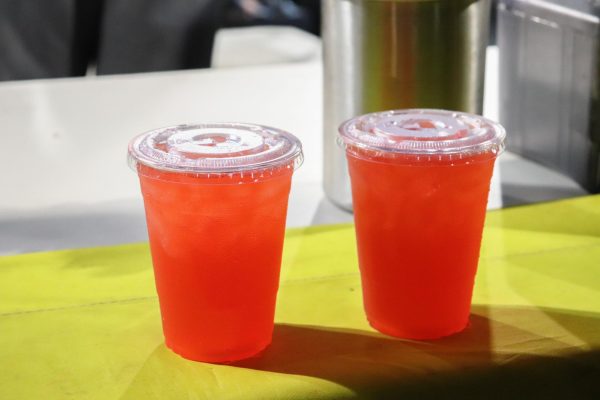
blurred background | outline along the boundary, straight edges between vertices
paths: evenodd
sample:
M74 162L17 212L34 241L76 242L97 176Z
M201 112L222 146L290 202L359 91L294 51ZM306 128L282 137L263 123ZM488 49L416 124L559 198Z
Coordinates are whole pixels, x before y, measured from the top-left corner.
M189 121L248 121L279 127L298 135L306 148L306 162L294 177L288 226L299 226L352 221L349 187L343 153L334 140L339 124L350 117L377 110L400 108L437 108L477 113L498 121L508 129L507 152L501 156L491 187L489 208L506 207L600 192L600 0L32 0L0 0L0 125L4 129L0 158L5 166L20 166L14 174L0 174L0 186L9 188L0 199L0 253L128 242L147 239L136 179L123 162L127 141L136 133Z
M215 44L224 42L227 47L231 43L217 34L240 27L265 26L288 26L318 37L320 31L320 0L64 0L41 1L37 0L0 0L0 81L12 80L80 76L88 74L116 74L212 67L216 63L236 63L236 53L227 59L213 57ZM238 47L229 49L231 53L242 52L247 63L255 63L265 59L265 54L253 58L247 46L250 41L257 47L273 33L267 29L262 31L248 31L244 40L238 40ZM277 34L298 36L298 32L281 31ZM311 39L303 37L305 42Z

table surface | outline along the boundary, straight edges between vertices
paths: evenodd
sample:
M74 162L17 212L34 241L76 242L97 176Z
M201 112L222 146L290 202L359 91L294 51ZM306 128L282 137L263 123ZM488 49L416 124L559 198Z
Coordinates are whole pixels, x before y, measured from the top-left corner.
M352 215L333 206L325 197L322 190L322 110L321 63L318 40L285 27L275 35L267 29L274 42L265 42L266 30L234 30L218 37L215 69L0 83L0 125L3 129L3 144L0 148L0 187L4 188L0 201L0 254L15 254L36 251L134 242L147 240L141 197L135 174L126 166L125 155L128 141L134 135L154 128L187 122L235 121L260 123L285 129L297 135L304 144L305 162L295 175L290 199L288 227L352 221ZM500 158L490 194L489 209L579 195L585 192L570 178L506 152ZM497 49L489 48L484 113L493 120L497 118ZM270 64L238 66L248 57L252 39L261 46L255 53L263 56L256 61ZM287 43L294 42L295 46L282 46L282 37ZM297 50L291 54L281 52L291 47ZM241 48L247 53L234 51Z
M378 333L369 326L362 308L361 286L352 224L305 227L289 230L286 235L272 344L260 356L229 365L217 365L187 361L171 352L164 345L148 245L144 243L84 249L73 249L0 257L0 399L283 399L382 398L422 399L456 398L506 399L525 398L562 399L600 399L600 279L600 195L586 197L493 211L487 215L469 325L463 332L435 341L397 340Z

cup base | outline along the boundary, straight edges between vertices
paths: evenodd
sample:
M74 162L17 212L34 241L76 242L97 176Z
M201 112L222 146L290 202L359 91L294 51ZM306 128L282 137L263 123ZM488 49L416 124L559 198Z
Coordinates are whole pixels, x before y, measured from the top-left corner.
M469 324L469 318L462 324L458 325L458 328L454 328L444 331L427 331L422 329L420 330L401 328L399 329L390 327L372 320L368 319L369 324L376 330L386 335L402 339L417 340L435 340L450 336L462 332Z
M226 355L220 354L220 355L196 353L192 353L187 351L183 351L179 348L166 341L165 342L166 346L175 353L184 358L191 361L221 364L231 363L256 356L261 353L270 345L270 340L269 342L249 351L237 353L232 355Z

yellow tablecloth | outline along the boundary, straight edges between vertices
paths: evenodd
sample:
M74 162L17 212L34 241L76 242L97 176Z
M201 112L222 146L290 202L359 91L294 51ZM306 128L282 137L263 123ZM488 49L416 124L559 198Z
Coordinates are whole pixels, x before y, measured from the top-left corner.
M377 333L369 327L362 310L353 228L349 225L311 227L287 231L273 343L262 356L233 365L214 365L185 361L164 347L147 243L0 257L0 399L239 399L298 399L398 393L407 398L469 393L491 398L515 383L516 376L531 375L522 385L522 395L534 387L559 395L575 386L589 391L599 389L587 378L600 371L594 349L600 347L600 195L577 199L488 212L470 325L463 333L437 341L419 342L396 340Z

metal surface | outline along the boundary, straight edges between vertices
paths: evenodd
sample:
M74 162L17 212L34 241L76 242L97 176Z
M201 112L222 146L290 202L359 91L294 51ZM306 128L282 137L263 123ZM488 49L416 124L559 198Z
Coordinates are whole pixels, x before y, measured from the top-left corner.
M600 191L600 71L599 59L600 43L600 0L500 0L498 12L498 42L500 53L500 120L510 134L508 148L512 151L569 175L587 190L595 192Z
M439 108L480 114L482 109L485 50L487 46L490 0L323 0L324 81L324 187L326 195L336 204L351 210L351 196L345 157L341 148L336 145L337 128L344 120L368 112L402 108Z

